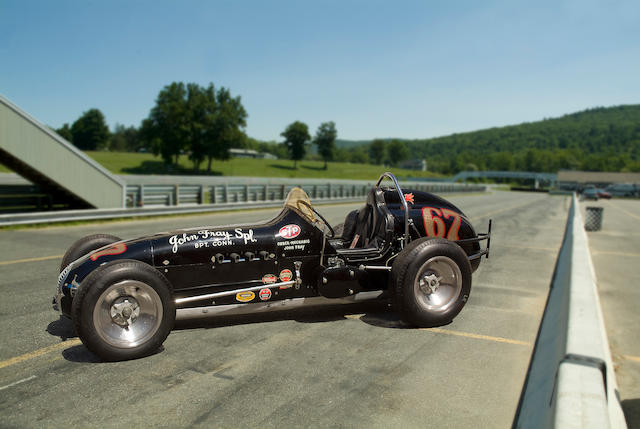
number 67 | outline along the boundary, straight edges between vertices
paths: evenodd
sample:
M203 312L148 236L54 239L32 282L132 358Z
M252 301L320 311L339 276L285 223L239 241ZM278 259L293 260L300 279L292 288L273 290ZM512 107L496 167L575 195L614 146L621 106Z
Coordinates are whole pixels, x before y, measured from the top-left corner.
M459 214L449 209L443 209L431 207L424 207L422 210L422 215L424 223L426 235L430 237L435 237L444 238L446 234L447 240L455 241L459 239L459 235L458 235L461 222L461 218ZM447 234L444 219L448 219L453 217L453 221Z

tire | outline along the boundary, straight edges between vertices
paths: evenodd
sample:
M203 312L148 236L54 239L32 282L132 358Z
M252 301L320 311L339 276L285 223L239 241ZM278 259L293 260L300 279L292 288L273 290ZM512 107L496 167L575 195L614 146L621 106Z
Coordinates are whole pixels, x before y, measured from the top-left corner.
M118 260L103 265L97 268L82 281L72 304L72 318L79 337L85 346L92 352L107 361L117 361L133 359L146 356L158 350L173 328L176 313L171 284L162 274L147 264L134 260ZM127 337L122 336L126 331Z
M75 260L93 251L110 244L120 241L122 240L116 236L105 234L96 234L92 235L86 236L78 240L74 243L72 245L63 256L60 268L60 272Z
M466 303L470 294L472 279L472 270L466 254L458 245L445 239L433 238L421 238L409 244L396 259L392 267L390 286L395 292L394 297L394 303L403 320L411 325L419 327L434 327L449 323L462 309Z

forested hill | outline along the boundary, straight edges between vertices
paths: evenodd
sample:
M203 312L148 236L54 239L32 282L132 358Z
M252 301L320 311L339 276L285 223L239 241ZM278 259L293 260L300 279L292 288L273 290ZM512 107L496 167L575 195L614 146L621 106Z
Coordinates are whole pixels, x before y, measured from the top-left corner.
M405 141L413 157L427 159L429 170L448 173L471 169L490 170L515 170L555 172L561 169L571 169L595 171L640 171L640 105L625 105L605 108L596 108L555 118L540 121L428 139Z

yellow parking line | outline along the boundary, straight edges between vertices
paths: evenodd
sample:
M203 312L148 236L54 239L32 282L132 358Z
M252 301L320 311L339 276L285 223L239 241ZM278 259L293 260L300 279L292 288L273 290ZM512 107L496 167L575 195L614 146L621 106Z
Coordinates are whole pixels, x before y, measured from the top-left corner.
M33 258L20 259L16 260L4 261L0 261L0 266L3 265L9 265L21 263L42 261L54 259L59 259L63 257L65 255L54 255L50 256L46 256Z
M528 346L532 346L532 343L524 341L516 340L507 338L484 335L439 328L418 328L418 330L434 333L449 335L459 336L469 338L478 339L496 342L518 345ZM343 317L357 320L364 316L364 314L350 314Z
M627 360L629 360L640 363L640 357L629 355L623 355L623 358Z
M609 201L608 204L623 212L629 216L634 218L638 220L640 220L640 216L639 216L624 209L618 205L613 203Z
M527 346L532 346L532 343L524 341L511 339L507 338L483 335L465 332L456 331L447 329L435 328L419 328L420 330L430 332L441 334L451 335L484 340L502 343Z
M593 250L592 255L608 255L621 256L636 257L640 257L640 253L629 253L625 252L607 251L594 251Z
M26 361L32 359L36 358L45 354L64 349L77 345L81 344L81 341L78 339L74 339L59 343L46 347L6 360L0 362L0 369Z

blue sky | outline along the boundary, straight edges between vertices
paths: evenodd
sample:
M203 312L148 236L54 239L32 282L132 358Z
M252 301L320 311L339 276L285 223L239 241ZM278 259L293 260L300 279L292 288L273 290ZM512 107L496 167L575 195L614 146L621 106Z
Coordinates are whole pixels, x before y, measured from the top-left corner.
M175 80L229 87L234 95L240 95L249 114L247 134L260 139L279 140L279 133L294 120L306 121L313 133L321 122L335 120L340 138L363 139L378 137L422 138L542 119L597 106L640 103L640 2L636 1L398 1L104 1L57 1L0 0L0 93L43 122L58 128L94 106L104 113L110 126L117 122L136 126L147 116L161 87Z

